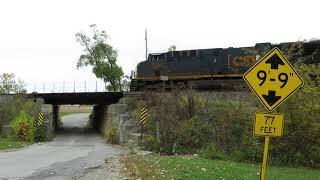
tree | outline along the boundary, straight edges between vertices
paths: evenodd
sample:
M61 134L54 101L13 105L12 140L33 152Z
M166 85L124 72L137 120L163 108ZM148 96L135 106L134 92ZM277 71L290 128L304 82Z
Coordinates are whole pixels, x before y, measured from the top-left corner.
M90 26L92 33L92 37L82 32L76 33L76 38L80 45L84 47L83 53L79 58L77 64L77 68L80 68L84 66L92 66L92 71L96 76L104 81L106 86L109 91L122 91L122 79L124 74L121 67L117 65L116 60L117 62L117 52L111 45L106 42L108 37L108 36L104 30L98 30L96 25L94 24Z
M173 45L169 47L168 50L169 52L174 51L176 51L176 47L177 46Z
M0 93L2 94L19 93L26 93L25 85L24 82L19 79L17 80L15 80L15 75L12 73L2 73L4 74L0 75Z
M126 92L130 91L130 80L129 76L125 75L124 77L123 75L122 82L122 87L123 91L128 91Z

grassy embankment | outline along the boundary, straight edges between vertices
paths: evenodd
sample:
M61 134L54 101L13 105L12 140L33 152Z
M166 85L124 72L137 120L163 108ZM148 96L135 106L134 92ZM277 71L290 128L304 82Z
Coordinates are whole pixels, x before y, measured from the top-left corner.
M232 179L255 180L259 179L260 173L260 165L258 164L230 162L226 161L205 159L195 156L165 156L149 155L145 156L133 155L122 157L122 162L126 168L124 168L130 179L140 178L145 179L199 179L203 180L210 179ZM267 175L266 179L289 180L315 180L320 178L320 171L304 168L273 167L270 164L267 168Z
M59 116L61 117L72 114L83 113L91 113L92 109L92 106L60 106Z
M32 144L32 142L28 142L14 139L10 138L4 138L0 137L0 150L6 150L20 148L25 147L31 144Z

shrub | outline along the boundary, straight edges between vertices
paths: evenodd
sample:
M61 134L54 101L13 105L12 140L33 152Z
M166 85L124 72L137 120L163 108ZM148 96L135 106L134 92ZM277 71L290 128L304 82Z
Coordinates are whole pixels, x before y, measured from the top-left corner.
M29 141L34 141L35 127L34 119L24 111L20 111L20 113L19 113L11 124L11 126L13 129L15 134L19 139Z
M117 129L113 127L107 129L106 134L107 142L114 144L116 144L118 142L116 132L117 134Z
M217 148L215 144L214 143L210 143L206 148L201 151L200 155L205 158L208 159L215 159L217 154Z
M176 135L175 133L177 146L178 147L177 152L180 153L194 153L198 151L198 149L200 149L206 146L208 142L208 140L213 133L210 124L203 120L197 117L194 117L189 120L183 121L182 121L177 128Z
M144 136L144 141L143 143L145 144L143 144L146 150L159 151L159 146L160 146L155 137L155 136L147 134L145 135Z
M137 145L136 145L134 140L130 139L129 139L126 145L128 149L130 155L131 154L136 154L137 152Z
M47 133L46 135L47 131L46 128L42 125L43 126L38 126L35 122L35 126L34 139L37 142L43 142L49 139L47 139Z

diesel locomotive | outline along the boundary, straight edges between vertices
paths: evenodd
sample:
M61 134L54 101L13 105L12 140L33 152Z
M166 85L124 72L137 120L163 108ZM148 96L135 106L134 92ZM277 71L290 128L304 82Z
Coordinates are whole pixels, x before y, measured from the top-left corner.
M161 53L150 53L147 60L140 62L137 66L137 72L131 75L130 91L159 90L186 89L185 88L202 90L219 89L225 89L240 90L247 87L242 79L242 75L262 57L266 53L274 47L277 47L281 49L290 49L290 51L300 51L300 53L297 57L293 56L289 61L295 61L299 59L304 63L320 63L320 41L312 41L308 42L297 42L276 44L266 43L259 43L252 47L226 48L198 49L176 51L172 51Z

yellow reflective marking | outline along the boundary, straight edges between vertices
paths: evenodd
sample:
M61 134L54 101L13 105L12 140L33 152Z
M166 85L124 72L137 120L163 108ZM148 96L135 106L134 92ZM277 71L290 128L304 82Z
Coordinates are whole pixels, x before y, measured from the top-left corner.
M142 108L140 111L140 121L139 121L141 125L142 123L142 125L146 123L147 119L147 114L148 108Z
M43 118L44 114L41 112L38 113L38 118L37 125L40 126L43 124Z
M145 109L144 107L141 111L141 114L145 114L147 111L146 107Z
M143 114L145 115L140 116L140 119L142 119L146 118L147 114Z

